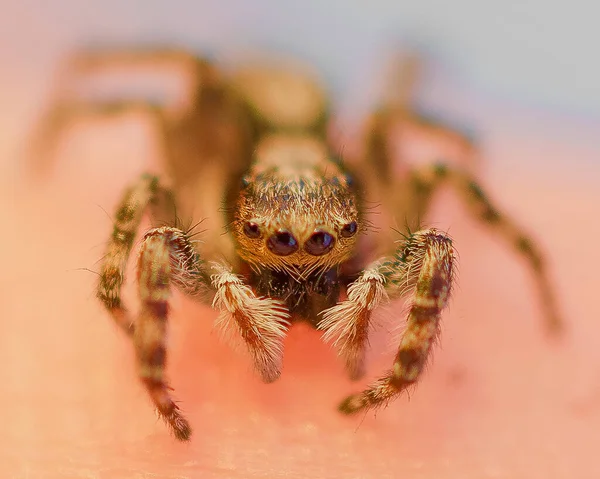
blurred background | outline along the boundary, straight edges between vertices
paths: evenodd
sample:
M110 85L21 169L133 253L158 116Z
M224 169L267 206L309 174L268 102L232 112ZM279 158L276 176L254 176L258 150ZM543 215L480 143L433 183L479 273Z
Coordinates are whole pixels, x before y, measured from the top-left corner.
M537 110L537 116L565 127L565 134L582 129L582 125L596 126L600 115L600 67L595 57L598 34L595 24L595 8L583 0L547 3L541 0L502 3L459 0L448 5L437 2L374 2L368 5L361 2L330 1L325 5L310 0L301 3L260 1L255 2L229 1L217 4L210 2L104 2L92 4L73 2L27 2L6 2L1 22L2 104L15 104L15 114L4 116L2 131L9 139L24 135L22 121L29 120L43 102L54 73L67 53L80 46L99 43L134 44L141 42L182 44L200 53L220 58L244 50L258 51L265 49L299 57L314 65L321 72L341 111L360 115L370 107L373 99L363 88L382 73L382 61L389 52L402 45L416 46L429 53L433 59L421 90L421 101L441 109L454 107L481 132L489 127L477 111L482 100L509 107L511 103Z
M328 2L221 1L50 2L0 0L0 217L3 227L0 286L0 472L10 478L249 477L389 477L600 478L595 452L600 436L600 358L597 289L600 182L600 80L598 7L588 1L546 2L541 0L493 2L462 0L451 2L332 1ZM176 44L227 62L241 53L267 51L304 60L316 68L332 96L343 134L351 135L380 98L389 56L400 48L417 48L426 53L425 71L416 96L419 107L472 130L482 149L481 176L492 197L536 238L547 253L569 331L561 341L550 341L542 334L540 313L528 274L513 253L470 220L453 194L443 194L429 222L450 230L460 251L460 283L444 322L441 346L419 389L378 414L349 420L338 416L333 409L341 398L364 385L348 383L331 349L321 344L317 334L299 327L289 335L284 374L277 384L262 386L244 357L234 354L211 333L212 312L175 297L170 377L197 434L190 445L175 444L163 425L156 421L143 391L136 382L131 348L93 298L94 275L76 269L94 267L112 225L109 217L121 191L156 155L149 126L134 118L76 131L58 148L57 169L44 180L27 178L22 158L37 119L47 103L62 62L74 49L95 44ZM370 379L389 365L393 348L371 356Z

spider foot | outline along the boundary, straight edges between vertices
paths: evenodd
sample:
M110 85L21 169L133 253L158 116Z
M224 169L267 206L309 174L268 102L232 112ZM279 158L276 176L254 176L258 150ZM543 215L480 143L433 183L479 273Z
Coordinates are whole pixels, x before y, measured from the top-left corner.
M338 411L346 415L351 415L356 413L364 408L366 404L361 394L355 394L347 397L340 403L338 407Z
M191 438L192 431L191 427L188 421L182 415L176 406L171 413L167 415L160 414L165 421L171 428L176 438L180 441L187 441Z
M157 415L171 428L175 437L181 441L187 441L191 438L192 430L188 421L183 415L179 407L169 396L165 391L173 389L163 383L161 387L162 391L151 391L151 397L155 403Z

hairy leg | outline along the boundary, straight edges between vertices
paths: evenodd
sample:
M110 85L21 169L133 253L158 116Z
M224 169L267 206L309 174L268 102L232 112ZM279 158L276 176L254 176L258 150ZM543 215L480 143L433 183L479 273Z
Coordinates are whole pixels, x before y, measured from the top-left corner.
M366 270L349 288L348 299L324 312L324 318L318 329L325 330L325 338L335 342L351 374L361 373L364 352L368 339L368 332L372 311L388 296L394 299L412 291L413 299L408 316L407 328L404 332L392 370L362 393L348 397L340 406L341 412L350 413L384 404L416 382L424 367L432 345L438 333L441 312L447 303L451 291L455 258L451 240L448 236L434 229L411 234L401 243L392 257L381 259Z
M143 175L134 185L126 190L115 214L113 231L101 264L99 281L96 294L120 327L129 334L133 334L134 324L122 302L121 295L121 290L125 277L125 269L143 215L147 207L164 193L165 197L170 197L169 192L159 185L158 177L150 175Z
M364 354L368 341L372 312L387 296L385 289L386 280L382 267L382 263L375 263L363 271L361 275L348 287L348 299L322 312L323 320L318 324L318 329L324 331L324 340L333 343L342 359L349 374L352 379L358 379L364 375Z
M134 335L139 368L139 375L160 415L171 428L178 440L188 440L191 434L191 428L173 400L164 376L167 356L166 351L168 304L171 283L189 296L204 299L213 298L213 306L221 311L224 318L233 320L250 351L257 369L265 381L270 382L279 377L282 357L282 341L287 330L289 316L283 304L269 298L258 298L240 278L230 272L226 266L216 264L212 266L214 274L209 276L204 263L185 233L177 228L163 227L150 230L144 237L138 262L138 274L139 290L142 307L136 323Z
M134 339L138 363L139 375L160 415L171 428L178 440L188 440L191 434L191 428L169 393L169 388L164 377L167 356L166 345L168 311L169 307L170 283L174 283L187 293L194 296L206 293L209 282L202 262L184 233L174 228L163 227L149 231L143 240L138 261L138 283L141 308L135 324Z
M141 378L160 414L172 428L178 438L184 440L190 435L189 427L170 397L163 376L166 358L165 349L169 289L170 283L190 296L209 303L222 312L222 320L232 319L250 350L257 370L265 381L272 382L280 376L282 356L282 341L287 329L289 315L283 304L269 298L258 298L248 286L225 266L217 264L212 266L214 274L210 276L208 269L185 232L175 227L164 227L151 229L143 238L138 261L138 276L141 310L135 323L121 301L121 291L124 280L124 272L143 213L148 206L155 206L157 198L170 198L170 192L161 187L156 177L144 175L134 186L127 190L117 210L113 232L101 268L97 295L120 327L133 336L137 352Z
M558 333L564 328L564 323L560 315L556 300L547 271L543 256L535 242L507 216L500 212L490 200L476 179L467 172L451 168L443 164L438 164L414 170L411 175L410 186L417 215L422 218L426 214L432 198L435 193L440 187L447 185L451 186L463 197L468 208L473 217L485 224L496 234L508 242L527 261L532 272L541 301L544 315L545 327L549 333Z
M256 368L265 382L273 382L280 376L283 351L283 341L289 325L289 314L283 302L267 297L257 297L251 288L243 282L242 278L232 273L231 268L226 265L213 263L212 287L215 291L213 302L213 307L221 311L220 322L226 328L231 321L238 330L250 351Z

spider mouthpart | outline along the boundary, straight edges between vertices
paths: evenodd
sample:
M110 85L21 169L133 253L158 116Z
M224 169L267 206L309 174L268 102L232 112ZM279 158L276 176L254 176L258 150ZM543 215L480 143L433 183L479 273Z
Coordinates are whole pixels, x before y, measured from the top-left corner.
M310 254L316 256L322 255L326 253L333 248L335 242L335 238L330 234L324 231L316 230L306 242L304 246L305 251Z
M296 239L292 234L285 230L280 230L269 238L267 241L267 246L271 252L279 256L286 256L292 254L298 250L298 243Z
M245 235L249 238L255 239L260 237L261 236L261 232L259 227L256 223L252 222L246 222L243 227L243 231Z
M341 233L340 233L342 237L350 237L352 236L356 233L357 229L357 225L356 221L352 221L344 226L341 231Z

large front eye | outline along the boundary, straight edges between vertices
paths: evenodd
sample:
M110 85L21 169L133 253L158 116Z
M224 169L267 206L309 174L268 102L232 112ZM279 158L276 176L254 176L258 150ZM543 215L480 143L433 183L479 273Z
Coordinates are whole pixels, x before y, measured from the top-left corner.
M335 238L330 234L324 231L316 230L310 237L306 242L304 246L305 251L310 254L315 256L319 256L324 254L328 252L333 247L335 242Z
M267 241L267 246L271 252L279 256L286 256L291 254L298 250L298 243L292 234L285 230L280 230L270 237Z

